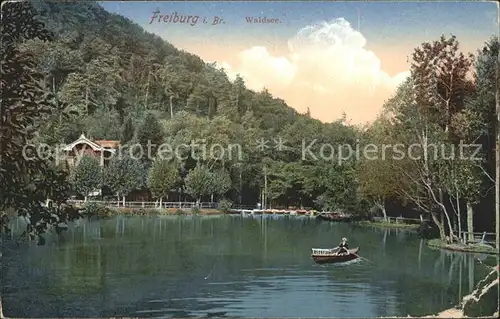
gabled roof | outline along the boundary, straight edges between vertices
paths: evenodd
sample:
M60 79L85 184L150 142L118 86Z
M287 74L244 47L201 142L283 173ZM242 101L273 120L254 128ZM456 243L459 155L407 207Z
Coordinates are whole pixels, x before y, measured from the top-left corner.
M119 147L120 146L120 142L119 141L111 140L96 140L93 142L97 144L100 146L105 148L109 148L114 149Z
M63 149L65 151L71 151L77 145L81 144L85 144L89 146L95 151L109 151L115 154L115 150L106 148L94 142L87 138L86 138L84 134L82 134L77 140L70 144L66 145Z

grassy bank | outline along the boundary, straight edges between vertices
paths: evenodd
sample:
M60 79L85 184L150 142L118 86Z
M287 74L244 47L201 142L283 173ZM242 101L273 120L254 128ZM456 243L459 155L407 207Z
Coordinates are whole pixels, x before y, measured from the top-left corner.
M361 225L370 226L383 228L404 229L414 229L414 230L418 229L419 225L415 224L397 223L382 222L376 221L362 221L358 223Z
M470 245L456 244L449 244L445 243L439 239L432 239L427 242L428 246L441 249L445 249L453 251L466 252L476 253L493 254L499 254L493 247L487 245L481 244Z
M230 213L229 211L216 209L178 208L138 208L116 207L105 206L91 203L82 207L84 215L91 216L110 217L119 215L142 216L146 216L189 215L213 215Z

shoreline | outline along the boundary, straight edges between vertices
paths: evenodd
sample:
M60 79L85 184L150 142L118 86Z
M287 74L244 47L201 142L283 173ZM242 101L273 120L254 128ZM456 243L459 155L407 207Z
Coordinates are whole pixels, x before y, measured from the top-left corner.
M488 246L483 245L481 246L475 245L477 246L472 246L453 244L447 244L443 242L439 239L432 239L427 242L427 246L438 249L442 249L450 251L468 253L479 253L493 255L498 255L499 253L495 248Z
M357 224L364 226L370 226L379 228L396 229L416 230L421 226L417 224L396 223L381 222L375 221L361 221Z
M96 212L85 212L85 208L83 208L84 212L83 215L92 216L108 217L117 216L163 216L170 216L193 215L225 215L231 213L217 209L203 209L179 208L139 208L117 207L99 207Z
M82 216L99 216L103 217L122 216L172 216L195 215L243 215L243 213L230 209L202 208L203 209L191 208L139 208L121 207L99 206L93 207L79 207L82 211ZM315 215L282 213L258 212L246 214L256 216L268 215L291 216L298 216L315 218Z

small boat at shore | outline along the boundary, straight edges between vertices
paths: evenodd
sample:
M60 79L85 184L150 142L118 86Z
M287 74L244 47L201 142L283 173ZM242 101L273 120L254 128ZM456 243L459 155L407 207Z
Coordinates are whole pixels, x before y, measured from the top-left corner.
M350 261L356 259L360 257L357 253L359 251L359 247L347 250L350 252L347 254L338 254L339 248L338 248L326 249L322 249L312 248L312 257L315 262L319 264L330 263L338 263Z

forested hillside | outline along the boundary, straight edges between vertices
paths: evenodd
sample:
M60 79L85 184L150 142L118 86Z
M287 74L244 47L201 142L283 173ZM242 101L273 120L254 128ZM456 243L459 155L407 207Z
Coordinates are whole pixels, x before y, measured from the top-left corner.
M50 114L34 119L35 136L20 130L18 135L55 146L76 140L82 132L93 139L120 140L122 144L167 144L174 148L182 146L182 160L164 161L145 158L138 162L127 158L114 161L106 172L94 173L96 162L84 161L68 178L75 192L82 194L96 186L106 186L123 197L133 189L149 189L155 199L166 198L175 190L196 200L220 200L225 198L237 204L255 205L267 184L267 207L292 206L345 211L366 215L374 213L386 214L386 207L395 207L391 214L403 215L424 213L440 226L441 236L465 227L466 216L492 221L494 209L493 199L495 171L495 73L499 46L498 39L491 39L473 58L461 52L456 38L443 38L420 45L414 52L411 67L412 75L385 105L383 114L367 128L349 126L341 119L332 123L322 123L306 114L298 114L283 101L266 91L256 92L247 89L242 78L230 81L224 71L187 52L182 51L123 17L108 13L94 2L64 3L35 2L33 6L44 26L55 35L49 40L34 36L21 36L12 46L11 55L29 56L35 66L33 72L41 76L41 84L51 108ZM479 161L442 156L430 159L395 159L395 149L388 150L387 157L371 160L362 155L341 158L338 145L355 149L369 145L421 144L420 154L426 153L428 144L436 143L450 149L463 142L471 144L478 141L482 144ZM241 156L208 157L196 156L201 150L189 145L198 139L209 145L241 145ZM21 118L22 111L9 109L8 104L1 109L12 116L2 117L3 125L16 127L11 118ZM10 17L20 26L30 19ZM7 69L1 73L4 79L13 74ZM7 130L2 129L2 140L8 139Z
M174 145L205 139L208 146L215 144L237 144L242 146L242 159L237 156L213 164L208 158L204 164L213 171L223 169L231 175L231 187L228 194L235 203L239 201L238 195L243 194L240 202L252 205L259 201L259 192L264 182L264 157L274 169L269 169L269 196L281 205L313 206L317 193L311 184L309 191L304 190L303 183L291 179L307 166L299 167L302 138L309 144L316 138L333 143L354 142L357 130L341 123L323 124L307 115L300 115L283 101L270 95L267 91L255 92L246 89L243 79L239 77L233 82L229 81L224 71L202 61L199 57L177 49L157 36L145 32L142 28L123 17L106 12L94 2L62 3L39 2L35 6L47 28L55 34L55 41L30 40L22 44L21 49L32 53L36 57L39 71L43 73L46 88L55 94L56 102L69 117L54 116L53 120L46 123L40 133L40 141L53 144L73 142L82 132L94 139L115 139L132 144L137 142L147 144L147 140ZM293 145L293 149L279 152L273 149L280 136L286 145ZM189 158L183 167L187 172L197 164ZM259 154L258 141L263 139L269 141ZM348 187L348 181L338 180L342 187ZM155 137L155 128L162 132ZM286 176L288 180L279 180L280 176Z

